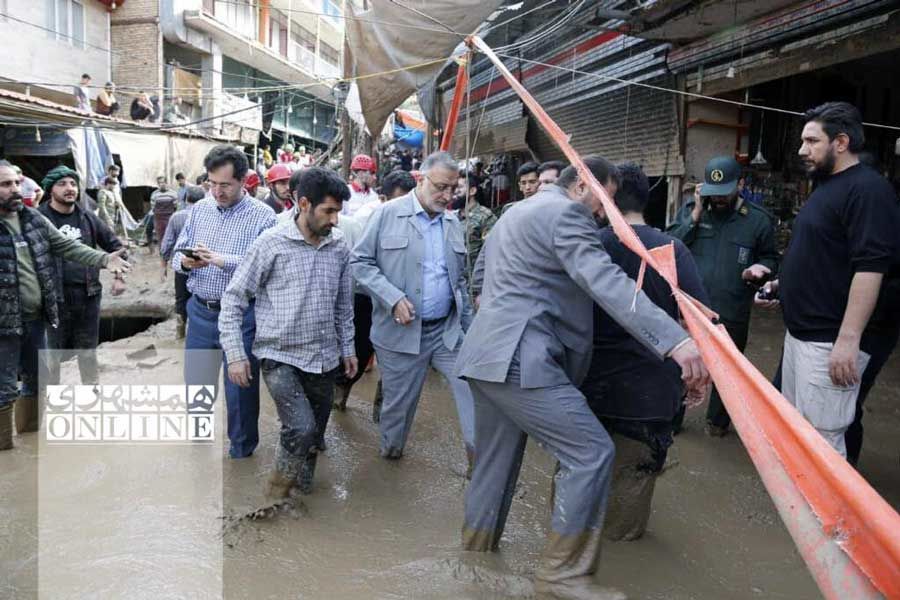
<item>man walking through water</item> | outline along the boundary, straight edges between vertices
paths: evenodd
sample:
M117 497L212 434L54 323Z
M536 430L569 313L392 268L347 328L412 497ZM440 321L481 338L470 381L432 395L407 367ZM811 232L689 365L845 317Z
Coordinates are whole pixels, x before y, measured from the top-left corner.
M600 535L614 452L613 443L576 386L581 383L589 367L592 351L593 302L597 302L620 326L660 359L670 357L681 367L683 380L691 388L709 381L697 349L684 330L641 292L635 293L635 283L611 261L601 243L595 216L603 211L600 201L574 166L566 168L557 181L514 207L497 222L486 242L484 298L460 350L455 372L468 379L475 401L475 469L466 494L463 549L485 552L498 548L521 464L527 433L560 462L548 542L535 575L535 591L560 599L623 599L619 592L597 586L593 579L600 553ZM595 178L602 183L619 179L615 167L600 157L584 159Z

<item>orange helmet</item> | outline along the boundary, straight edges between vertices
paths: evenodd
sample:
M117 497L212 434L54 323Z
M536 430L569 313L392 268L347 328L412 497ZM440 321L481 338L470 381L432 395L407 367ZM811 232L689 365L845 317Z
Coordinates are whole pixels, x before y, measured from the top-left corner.
M266 175L267 182L271 184L277 181L286 180L290 179L291 175L291 170L285 163L279 163L272 166L268 171Z
M244 183L244 189L249 190L260 185L261 181L258 174L254 171L250 170L248 173Z
M373 173L377 172L374 160L369 156L364 154L360 154L353 157L350 167L350 171L363 170L367 170Z

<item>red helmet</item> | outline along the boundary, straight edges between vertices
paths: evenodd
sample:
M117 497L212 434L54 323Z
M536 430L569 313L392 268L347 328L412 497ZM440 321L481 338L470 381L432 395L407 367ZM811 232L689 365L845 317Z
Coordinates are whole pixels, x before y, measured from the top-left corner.
M260 185L261 181L258 174L254 171L250 170L248 173L244 183L244 189L249 190Z
M369 156L364 154L360 154L353 157L350 167L350 171L363 170L367 170L373 173L377 172L374 160Z
M290 179L291 175L291 170L285 163L279 163L272 166L268 171L266 175L267 182L271 184L277 181L286 180Z

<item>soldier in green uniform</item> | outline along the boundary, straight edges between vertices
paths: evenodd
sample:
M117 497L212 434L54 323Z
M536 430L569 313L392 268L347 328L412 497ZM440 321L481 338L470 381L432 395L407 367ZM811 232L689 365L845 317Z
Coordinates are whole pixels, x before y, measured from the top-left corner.
M778 256L775 246L773 221L770 214L755 204L743 202L738 195L738 181L741 175L740 165L731 157L717 157L708 162L705 172L705 182L698 186L693 199L687 202L668 232L683 241L690 250L695 259L711 302L710 308L716 312L737 347L743 352L747 342L751 308L756 288L775 275L778 263ZM728 431L730 419L715 388L708 406L706 432L715 437L724 436Z
M467 178L464 173L458 180L457 194L459 198L465 198L465 205L460 209L458 217L465 229L467 254L466 269L466 280L470 282L475 263L483 245L485 239L493 225L497 222L497 218L491 210L481 204L480 200L482 195L481 182L474 174L470 173Z

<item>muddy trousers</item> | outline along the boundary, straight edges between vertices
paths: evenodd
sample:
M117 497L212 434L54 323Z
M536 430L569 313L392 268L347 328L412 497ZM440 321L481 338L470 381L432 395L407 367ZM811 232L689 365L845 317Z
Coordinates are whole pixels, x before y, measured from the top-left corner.
M259 409L259 362L252 353L252 346L255 335L255 312L252 303L244 315L241 328L244 350L250 361L252 379L248 388L243 388L231 382L226 373L224 380L224 387L227 411L227 432L230 442L229 454L233 459L251 456L259 441L258 425ZM213 361L214 352L193 353L189 350L221 350L218 326L219 313L200 303L197 296L192 296L188 303L189 324L185 341L185 363L184 372L185 382L190 385L204 385L217 384L223 365L227 374L227 363L223 353L216 354Z
M45 321L39 319L23 322L23 333L0 336L0 393L0 409L14 403L19 396L18 381L21 376L22 383L21 395L30 397L38 394L39 377L46 377L44 357L40 351L46 349Z
M311 482L315 467L318 440L325 434L332 406L336 370L320 374L305 372L293 366L270 359L263 359L260 365L262 376L272 396L281 425L280 440L276 450L275 468L283 475L292 479L298 479L302 476Z
M706 418L707 422L718 427L728 428L731 421L720 395L715 386L713 386L706 414ZM745 323L727 322L721 321L729 335L739 351L743 352L747 345L749 330L749 322Z
M101 294L88 296L84 289L66 287L64 293L65 303L59 303L59 326L55 328L48 328L48 348L57 352L51 353L49 364L51 384L58 384L60 380L60 363L76 355L82 384L99 384L99 374L96 351L99 340L99 330Z
M489 551L497 549L511 505L528 435L559 461L560 468L555 477L556 492L548 541L535 576L536 582L574 584L589 582L596 569L600 551L600 529L603 519L615 451L610 437L588 406L583 394L571 384L537 389L521 389L518 375L513 369L506 383L495 383L469 379L475 402L475 468L465 496L465 519L462 536L464 550Z
M429 366L433 366L448 382L455 402L463 438L467 448L471 448L474 442L473 401L469 386L454 375L454 366L461 341L454 350L449 350L443 342L444 319L431 323L423 323L419 354L400 353L376 346L376 353L383 383L383 402L380 415L381 451L383 456L400 456L404 448L410 431Z

